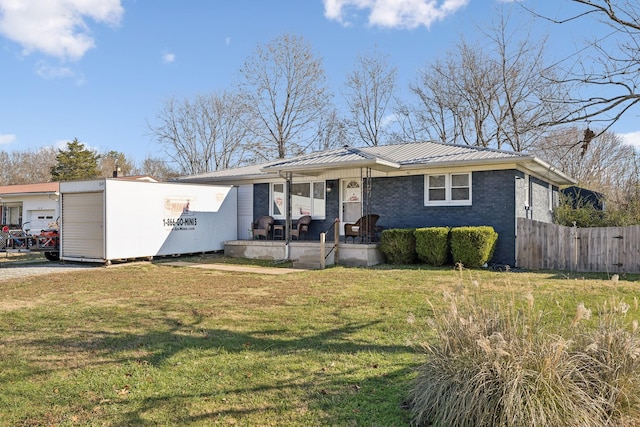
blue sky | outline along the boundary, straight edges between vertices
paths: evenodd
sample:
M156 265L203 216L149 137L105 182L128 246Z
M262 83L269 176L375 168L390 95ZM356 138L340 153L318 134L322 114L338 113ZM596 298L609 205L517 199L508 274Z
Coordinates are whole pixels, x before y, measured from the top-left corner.
M0 0L0 150L10 151L60 145L76 138L98 151L118 150L137 163L147 156L162 157L159 146L149 136L148 127L169 97L183 98L232 88L238 78L238 70L259 44L265 44L285 33L303 36L322 60L338 106L342 103L343 82L358 56L376 49L389 56L390 62L398 68L399 86L404 92L418 70L454 46L462 34L472 40L479 29L497 18L498 8L518 4L503 0L117 0ZM549 34L550 53L558 59L567 58L584 38L599 37L594 26L576 25L558 26L536 21L534 36ZM527 4L557 18L569 17L577 8L568 1L526 0ZM631 111L612 130L628 135L628 141L635 143L632 133L640 130L637 111ZM532 17L517 8L513 19L522 19L524 27Z

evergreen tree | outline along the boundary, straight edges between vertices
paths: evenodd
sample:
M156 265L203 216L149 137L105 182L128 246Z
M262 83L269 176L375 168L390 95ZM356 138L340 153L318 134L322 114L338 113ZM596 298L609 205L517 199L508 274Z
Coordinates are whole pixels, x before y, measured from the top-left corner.
M94 179L99 176L98 163L99 155L94 151L88 149L75 137L72 142L68 142L66 150L59 149L56 158L57 164L51 168L52 181L67 181L85 179Z

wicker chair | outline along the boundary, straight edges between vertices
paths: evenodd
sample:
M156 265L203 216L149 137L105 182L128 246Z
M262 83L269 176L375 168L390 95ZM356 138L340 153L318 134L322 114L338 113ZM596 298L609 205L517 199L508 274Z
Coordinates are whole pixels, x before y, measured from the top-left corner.
M357 236L363 241L371 242L376 240L377 236L377 232L382 228L376 227L376 223L380 216L375 214L370 214L362 217L352 224L348 223L344 224L345 244L350 236L354 243Z
M306 215L299 218L297 222L296 228L290 231L290 235L292 238L294 237L299 240L305 235L308 230L309 226L311 222L311 216Z
M252 225L252 231L254 239L256 238L260 239L260 236L264 236L267 240L271 234L272 228L274 221L273 217L269 216L260 216Z

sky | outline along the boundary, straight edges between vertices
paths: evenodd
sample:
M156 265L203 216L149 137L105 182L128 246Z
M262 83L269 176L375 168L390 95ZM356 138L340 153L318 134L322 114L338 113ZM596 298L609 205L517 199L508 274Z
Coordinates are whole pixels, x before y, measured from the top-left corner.
M323 63L336 105L344 102L344 81L359 56L375 50L385 55L397 69L401 96L408 96L408 87L421 69L453 48L462 36L471 40L499 16L500 8L511 7L515 11L511 19L522 20L522 27L532 27L532 37L549 36L550 53L560 60L575 55L584 39L598 37L596 31L607 30L584 25L558 25L536 21L513 0L114 0L0 0L0 150L8 151L34 149L46 146L64 147L75 138L99 152L119 151L138 164L147 157L163 157L160 146L151 137L149 128L169 97L183 99L233 88L239 80L239 69L259 45L265 45L285 33L303 37ZM577 7L564 0L520 0L556 19L563 19L575 13ZM611 130L625 136L628 142L640 147L639 111L631 110Z

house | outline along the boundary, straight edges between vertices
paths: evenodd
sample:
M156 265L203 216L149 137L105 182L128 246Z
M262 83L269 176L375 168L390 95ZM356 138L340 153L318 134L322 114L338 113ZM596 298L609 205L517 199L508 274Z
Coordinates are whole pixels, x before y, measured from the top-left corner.
M552 223L552 214L559 201L559 187L574 184L574 180L540 159L526 154L469 146L453 145L431 142L421 142L359 148L343 147L255 165L184 177L179 180L196 183L231 184L238 186L238 239L248 239L252 220L263 215L269 215L281 222L311 214L312 221L308 235L311 240L332 227L338 217L341 236L346 223L353 223L365 213L374 213L381 216L377 224L385 229L439 226L491 226L500 234L492 262L515 266L516 254L516 218L523 217Z
M46 183L0 186L0 225L15 229L29 229L38 232L43 229L47 229L57 221L59 214L58 200L59 192L59 182L49 182Z

